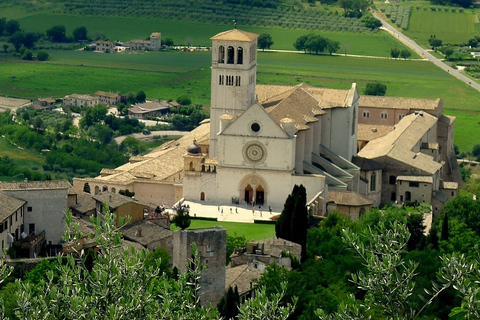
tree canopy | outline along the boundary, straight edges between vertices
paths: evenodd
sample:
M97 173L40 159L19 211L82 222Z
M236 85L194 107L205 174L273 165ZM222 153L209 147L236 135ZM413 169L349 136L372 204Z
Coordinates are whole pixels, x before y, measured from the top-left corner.
M269 49L274 43L270 34L264 33L262 33L258 38L258 48L263 49L261 50Z

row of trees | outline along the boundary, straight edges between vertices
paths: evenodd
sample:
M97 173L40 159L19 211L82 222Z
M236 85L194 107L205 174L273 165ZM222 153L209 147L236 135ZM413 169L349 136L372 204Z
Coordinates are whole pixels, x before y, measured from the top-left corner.
M329 39L317 34L309 34L301 36L297 39L293 45L299 51L309 52L317 54L321 52L327 52L331 54L338 51L340 47L340 43L337 41Z

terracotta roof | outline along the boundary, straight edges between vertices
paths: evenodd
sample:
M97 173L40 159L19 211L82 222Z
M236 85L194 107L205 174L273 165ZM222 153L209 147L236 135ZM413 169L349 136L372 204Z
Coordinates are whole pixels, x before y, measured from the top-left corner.
M357 139L361 141L370 141L378 138L384 136L390 132L394 130L394 126L380 125L374 125L362 124L358 123Z
M17 210L27 202L7 195L2 192L0 192L0 222L7 218L9 216Z
M175 174L179 174L183 170L184 164L182 158L186 151L188 146L192 143L193 139L200 141L209 136L210 128L209 122L206 122L184 136L178 140L163 144L152 151L143 157L137 158L135 162L130 162L116 168L112 174L84 179L86 182L91 181L102 183L114 183L122 185L126 185L135 181L141 181L146 182L151 181L156 183L164 181L168 178Z
M329 190L328 195L328 202L332 201L339 205L352 206L365 206L372 205L375 201L357 193L350 191L341 191Z
M378 162L373 160L355 156L352 160L352 163L357 166L361 168L362 171L369 171L378 170L383 168L383 165Z
M118 93L106 92L102 91L98 91L94 93L96 94L94 95L99 96L103 96L111 98L116 98L120 95Z
M250 284L256 282L257 278L258 280L263 272L263 271L258 268L255 268L255 262L251 263L245 264L230 268L226 268L226 275L225 288L227 291L229 287L235 288L236 286L240 295L245 293L251 290L253 288Z
M417 182L428 183L432 184L433 182L433 178L430 176L413 176L399 175L397 178L397 180L413 182Z
M151 102L147 102L140 104L136 104L129 108L128 110L129 112L138 114L161 110L168 109L170 108L170 104L167 101L163 100L164 101Z
M139 243L146 247L150 244L169 237L173 237L173 231L164 228L158 225L154 221L148 220L143 220L129 223L120 230L125 238Z
M64 97L64 99L69 100L67 99L72 99L89 100L97 100L97 98L90 95L80 94L72 94L67 96Z
M231 30L226 31L219 33L209 39L214 40L236 41L248 42L253 41L257 39L259 35L254 33L247 32L239 29L233 29Z
M408 98L387 97L383 96L375 96L361 95L359 101L359 107L379 108L386 109L384 108L393 109L422 110L435 110L441 103L441 99L430 99Z
M82 193L77 195L77 203L71 207L71 208L80 213L85 214L92 211L96 209L96 203L91 194L87 193Z
M50 189L66 189L70 190L73 186L66 180L47 180L43 181L33 181L11 182L0 182L0 190L26 190L24 189L32 190L36 190L41 189L45 190Z
M370 159L380 158L386 156L411 166L428 173L433 174L439 170L442 166L439 162L434 161L432 157L419 152L414 152L413 149L426 133L430 129L436 125L437 119L426 112L421 114L410 114L402 118L393 131L384 136L369 142L358 154L359 157Z
M291 254L299 259L301 258L301 251L302 249L300 244L295 243L291 241L280 238L268 238L257 242L259 246L263 246L263 254L269 255L273 257L281 257L284 252Z
M51 97L47 97L49 98L38 98L37 100L41 102L55 103L57 101Z
M458 189L458 184L457 182L443 181L442 184L443 189L456 190Z
M102 192L101 194L95 195L94 194L93 199L102 203L106 203L110 208L115 209L125 204L132 203L138 203L139 205L143 205L143 204L130 197L129 197L115 193L107 192Z

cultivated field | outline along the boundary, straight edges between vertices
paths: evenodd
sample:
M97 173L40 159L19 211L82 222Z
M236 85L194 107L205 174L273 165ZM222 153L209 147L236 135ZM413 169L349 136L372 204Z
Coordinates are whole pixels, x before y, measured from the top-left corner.
M464 42L478 34L479 29L478 24L477 12L473 12L469 9L462 13L457 11L453 12L448 8L449 12L441 11L432 11L427 8L421 8L419 9L413 9L410 18L409 28L405 33L410 37L417 41L418 44L428 47L428 40L431 35L435 35L445 43L455 43Z
M206 24L184 21L173 21L152 19L109 17L81 16L53 15L40 13L19 19L20 24L25 31L43 32L53 26L52 21L55 21L55 25L65 25L68 35L77 27L83 26L87 28L89 36L94 37L102 35L111 40L127 41L134 39L145 39L154 31L162 32L162 38L171 37L176 45L211 46L210 37L229 28L233 28L233 25L215 24ZM316 33L332 40L338 41L342 44L346 44L348 48L347 53L353 54L390 57L390 49L396 46L402 50L403 45L393 38L382 32L376 33L355 33L332 31L318 31L302 29L267 28L238 25L243 30L260 34L265 33L270 33L274 42L272 49L295 50L293 44L299 36L311 33Z

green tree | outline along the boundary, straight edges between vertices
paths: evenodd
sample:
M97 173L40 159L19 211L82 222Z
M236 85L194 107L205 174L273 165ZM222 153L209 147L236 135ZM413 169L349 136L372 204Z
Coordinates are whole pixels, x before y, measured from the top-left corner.
M217 308L221 317L225 319L235 319L239 312L240 298L238 293L238 289L236 286L234 291L230 286L226 292L217 305Z
M299 37L298 37L293 45L298 51L302 51L306 52L307 50L306 43L308 39L308 35L303 35Z
M146 101L146 95L144 91L139 91L136 95L136 101L140 103L142 103Z
M397 47L393 47L395 48L392 48L390 54L392 58L398 58L400 55L400 51Z
M400 56L404 59L406 59L410 57L411 56L411 52L407 49L403 49L400 53Z
M281 238L300 244L302 247L302 259L306 258L306 245L308 225L308 213L306 205L306 188L302 185L295 185L291 193L287 198L281 215L277 221L275 227L277 238Z
M337 41L332 40L328 40L326 48L330 55L333 53L338 51L340 47L340 43Z
M0 36L2 36L5 30L7 21L6 18L7 17L1 17L0 20Z
M20 52L19 51L23 44L24 43L25 37L24 33L17 31L9 37L8 41L15 47L16 52Z
M8 20L8 22L6 22L5 29L6 36L7 35L12 35L17 32L20 32L20 23L16 20Z
M87 29L85 26L81 26L74 29L72 34L73 36L74 41L79 42L77 41L84 40L88 40Z
M47 30L46 33L47 37L53 42L64 42L66 39L66 29L64 25L56 25L58 26L54 26Z
M320 35L316 35L312 34L313 35L309 35L305 45L306 45L307 50L310 52L314 52L317 54L320 52L324 51L327 46L329 40L325 38Z
M443 41L439 39L437 39L435 35L432 35L429 39L428 41L433 50L435 50L435 48L443 46L442 45Z
M176 214L172 220L173 223L178 227L183 230L187 229L190 226L191 222L191 218L188 212L187 212L182 208L178 208Z
M33 60L33 52L31 50L27 49L26 49L23 54L22 57L23 60Z
M183 95L184 96L180 96L175 100L182 106L187 106L191 105L192 101L191 101L190 97Z
M7 53L7 51L9 47L9 45L5 43L6 44L3 44L4 53Z
M232 236L227 234L226 247L226 260L227 265L229 263L231 259L230 260L231 253L232 255L236 248L237 249L245 248L247 243L245 236L238 236L235 232Z
M40 61L45 61L49 59L49 54L47 52L43 51L39 51L37 54L37 59Z
M385 95L387 90L387 86L381 83L377 82L375 83L367 83L364 92L365 95L384 96Z
M167 46L167 47L175 45L174 44L174 42L172 38L168 37L164 39L162 39L162 41L163 45Z
M270 34L264 33L262 33L258 38L258 47L264 51L266 49L270 49L270 48L274 43Z
M38 35L32 32L26 32L24 36L24 41L23 43L25 47L29 49L33 49L35 43L38 39Z
M366 15L365 14L362 18L362 21L366 27L372 30L380 28L382 25L381 21L377 19L370 13Z

